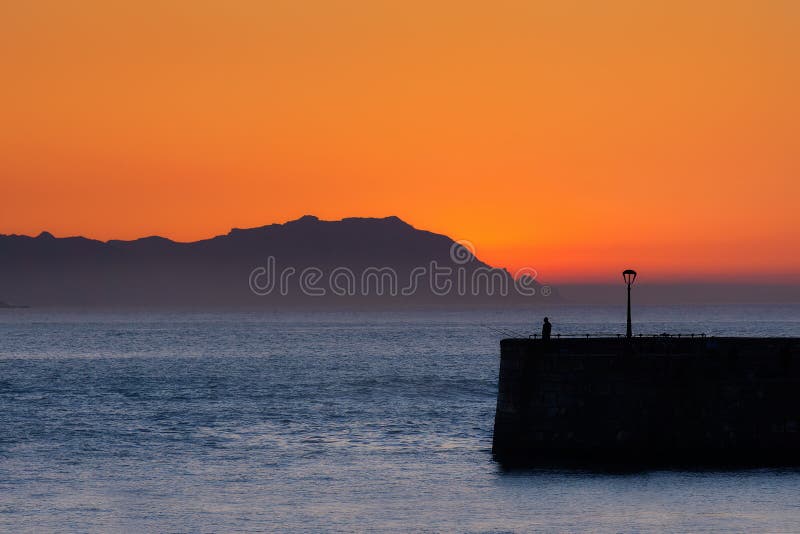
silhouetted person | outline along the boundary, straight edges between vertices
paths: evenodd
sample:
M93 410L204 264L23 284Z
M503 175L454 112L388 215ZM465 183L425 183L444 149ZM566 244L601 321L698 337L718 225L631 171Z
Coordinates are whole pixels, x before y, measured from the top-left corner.
M549 321L548 317L545 317L542 327L542 340L546 341L550 340L551 334L552 325Z

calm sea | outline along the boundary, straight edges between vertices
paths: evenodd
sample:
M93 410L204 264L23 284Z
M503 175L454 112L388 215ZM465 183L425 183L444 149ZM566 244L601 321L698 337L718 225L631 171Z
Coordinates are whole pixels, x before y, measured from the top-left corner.
M241 313L47 312L32 310L0 310L0 531L203 532L258 531L443 531L476 532L525 531L800 531L800 470L660 471L621 474L555 470L503 472L490 455L501 332L528 334L537 329L545 312L295 313ZM691 332L724 335L800 336L800 306L647 307L636 309L635 330L646 333ZM548 308L556 334L624 332L624 308Z

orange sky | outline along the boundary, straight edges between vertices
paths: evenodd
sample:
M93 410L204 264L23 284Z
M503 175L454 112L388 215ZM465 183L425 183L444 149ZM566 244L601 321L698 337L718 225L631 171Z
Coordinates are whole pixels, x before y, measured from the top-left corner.
M159 234L185 241L311 214L326 218L397 215L417 226L474 242L479 257L499 266L533 266L546 281L618 280L620 269L631 266L655 279L724 277L728 279L800 280L800 1L436 1L177 1L33 0L0 5L0 233L83 235L104 239Z

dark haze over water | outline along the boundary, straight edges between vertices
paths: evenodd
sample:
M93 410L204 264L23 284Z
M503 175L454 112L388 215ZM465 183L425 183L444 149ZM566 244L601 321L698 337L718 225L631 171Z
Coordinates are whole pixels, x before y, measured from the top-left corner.
M751 470L724 472L656 471L624 474L549 470L504 472L493 461L490 453L500 334L490 328L528 334L538 327L545 313L554 321L554 334L624 332L623 308L563 307L531 312L309 313L173 313L0 310L0 531L308 531L421 530L444 531L685 531L726 530L786 532L800 529L800 470ZM717 335L800 336L800 305L768 306L654 307L636 309L634 329L641 332L704 332Z

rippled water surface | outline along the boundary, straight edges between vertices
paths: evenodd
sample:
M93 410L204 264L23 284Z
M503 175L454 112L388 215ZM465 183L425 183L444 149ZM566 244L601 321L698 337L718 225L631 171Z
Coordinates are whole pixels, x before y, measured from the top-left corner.
M0 309L0 531L378 531L401 530L458 531L723 531L800 531L800 470L761 470L702 472L659 471L617 474L551 470L505 472L493 462L490 452L501 332L530 334L541 312L300 313L239 313L51 312ZM642 332L682 331L724 335L800 335L800 307L796 306L653 308L639 310L635 327ZM554 333L613 333L625 330L618 309L567 307L547 310L555 324Z

